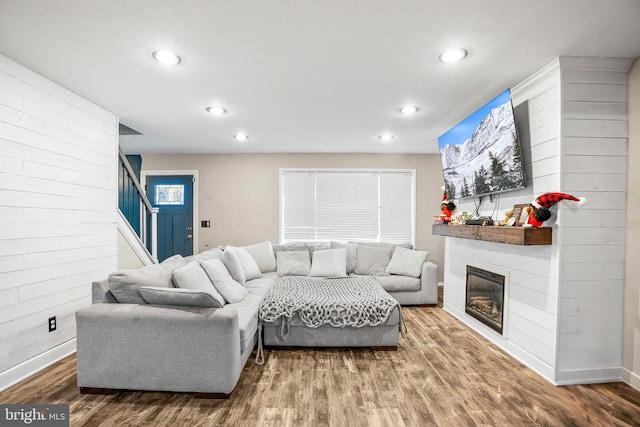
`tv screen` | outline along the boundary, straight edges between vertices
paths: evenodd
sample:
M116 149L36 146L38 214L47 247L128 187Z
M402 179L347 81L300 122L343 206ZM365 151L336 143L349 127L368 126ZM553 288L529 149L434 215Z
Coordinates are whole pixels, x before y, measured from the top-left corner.
M513 190L526 187L520 146L509 89L507 89L447 132L438 138L446 191L449 199L455 199L478 196Z

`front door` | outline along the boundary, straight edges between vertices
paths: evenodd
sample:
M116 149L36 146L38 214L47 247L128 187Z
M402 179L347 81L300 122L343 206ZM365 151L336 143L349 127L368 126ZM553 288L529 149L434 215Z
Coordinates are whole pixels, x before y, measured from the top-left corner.
M193 254L193 175L166 176L146 176L146 193L153 207L160 208L157 218L158 252L158 260L162 261L171 256L177 254L188 256Z

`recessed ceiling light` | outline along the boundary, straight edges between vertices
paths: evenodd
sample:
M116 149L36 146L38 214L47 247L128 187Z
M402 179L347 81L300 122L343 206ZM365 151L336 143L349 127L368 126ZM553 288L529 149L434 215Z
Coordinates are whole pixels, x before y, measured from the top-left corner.
M447 63L456 62L460 61L468 56L468 50L461 48L453 48L445 51L440 54L439 58L441 62Z
M244 133L236 133L238 134L234 135L234 138L239 141L245 141L250 138Z
M213 115L220 116L220 115L224 115L227 111L227 110L221 107L217 106L211 106L206 108L206 111Z
M388 142L394 139L396 137L393 135L388 133L384 133L378 137L381 141L386 142Z
M419 107L415 106L406 106L401 108L397 111L402 114L409 115L417 113L420 110Z
M160 62L164 64L171 65L176 65L182 62L181 57L174 53L166 50L157 50L152 53L153 58Z

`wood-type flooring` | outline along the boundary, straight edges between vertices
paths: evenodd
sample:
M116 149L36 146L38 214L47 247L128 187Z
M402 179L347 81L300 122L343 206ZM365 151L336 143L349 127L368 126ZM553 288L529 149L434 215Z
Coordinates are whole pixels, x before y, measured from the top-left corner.
M70 405L70 426L413 426L640 426L640 392L623 383L555 387L439 308L404 307L409 335L400 341L399 351L372 351L368 349L290 349L266 351L266 363L262 366L254 365L252 357L245 366L238 384L229 400L196 399L191 394L159 392L121 392L114 395L81 395L76 385L76 357L70 356L26 380L0 393L0 403L65 403Z

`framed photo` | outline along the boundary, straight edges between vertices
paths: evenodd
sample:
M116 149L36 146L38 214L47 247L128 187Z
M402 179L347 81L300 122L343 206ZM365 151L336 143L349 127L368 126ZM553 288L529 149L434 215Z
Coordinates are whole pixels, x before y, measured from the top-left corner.
M526 223L528 217L528 213L525 209L530 205L528 204L516 204L513 208L513 212L512 217L515 221L513 225L517 226L521 226Z

